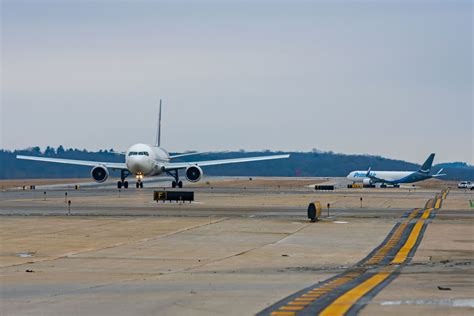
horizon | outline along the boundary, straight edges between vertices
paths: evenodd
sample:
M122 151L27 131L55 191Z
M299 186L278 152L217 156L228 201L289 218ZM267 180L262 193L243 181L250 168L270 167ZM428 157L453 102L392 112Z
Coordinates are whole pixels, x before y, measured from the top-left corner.
M244 149L232 150L222 150L201 152L202 155L211 154L236 153L278 153L299 154L297 153L306 154L310 153L336 155L351 156L357 156L377 158L381 158L395 161L399 161L419 165L421 165L424 160L420 162L416 162L379 155L366 153L347 153L331 151L332 150L326 151L315 148L305 151L294 151L272 150L267 149L257 150L248 150ZM103 149L105 148L91 150L87 148L67 147L62 145L56 147L50 146L40 147L42 146L33 146L21 149L10 149L0 148L0 151L8 152L23 151L30 151L36 148L39 148L41 154L44 155L48 149L53 150L56 155L60 147L62 147L64 151L85 151L88 153L100 153L121 154L113 148ZM469 167L474 167L474 165L464 161L442 161L433 163L433 166L441 164L464 164ZM184 151L170 151L170 153L179 153L198 152L195 150L188 150ZM437 154L436 153L435 160L436 161Z

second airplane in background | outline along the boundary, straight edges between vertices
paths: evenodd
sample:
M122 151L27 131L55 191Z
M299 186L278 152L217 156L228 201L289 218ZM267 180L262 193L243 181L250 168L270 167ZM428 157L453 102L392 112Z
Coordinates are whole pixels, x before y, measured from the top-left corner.
M397 187L403 183L413 183L432 178L435 178L445 176L445 174L441 174L442 168L435 174L431 174L431 168L435 155L433 152L422 165L419 170L415 171L371 171L370 167L368 171L353 171L346 177L354 182L361 182L365 185L373 185L377 183L381 183L382 187L386 186L388 184Z
M131 174L135 175L137 188L143 188L143 183L142 181L145 176L157 176L163 174L173 176L172 187L182 187L183 183L179 179L179 170L185 170L185 178L190 182L198 182L201 178L203 174L201 167L216 165L250 162L289 158L289 154L283 155L277 155L216 160L189 162L170 162L175 158L198 154L200 153L192 153L172 156L164 149L160 146L161 132L161 99L160 101L158 127L156 145L149 145L140 143L132 145L125 154L125 162L121 163L77 160L18 155L17 159L86 166L92 166L91 175L94 180L99 183L105 182L108 179L109 173L108 169L117 170L121 170L121 178L117 185L118 188L128 188L128 181L125 179Z

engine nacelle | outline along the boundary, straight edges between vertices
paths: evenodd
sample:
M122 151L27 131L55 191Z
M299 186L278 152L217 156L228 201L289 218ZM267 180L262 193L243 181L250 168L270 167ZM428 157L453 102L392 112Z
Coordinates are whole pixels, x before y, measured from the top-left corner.
M108 179L109 173L107 168L103 166L95 166L91 171L91 175L94 180L99 183L103 183L104 182Z
M373 184L373 181L369 178L364 178L363 181L363 185L369 186Z
M185 174L186 179L190 182L198 182L201 178L203 174L203 172L201 168L199 166L195 165L187 168Z

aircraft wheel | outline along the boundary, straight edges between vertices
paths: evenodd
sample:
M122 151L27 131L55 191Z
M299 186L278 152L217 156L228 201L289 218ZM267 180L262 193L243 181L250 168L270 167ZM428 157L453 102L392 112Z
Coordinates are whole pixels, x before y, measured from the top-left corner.
M176 188L176 184L177 185L175 181L172 181L172 188Z
M139 182L136 182L136 188L139 188L140 186Z
M178 182L178 187L181 188L183 187L183 182L181 181Z
M117 183L117 188L120 189L122 188L122 183L123 182L119 181Z
M128 181L124 181L123 184L123 186L126 190L128 187Z
M140 182L139 184L140 188L143 188L143 182Z

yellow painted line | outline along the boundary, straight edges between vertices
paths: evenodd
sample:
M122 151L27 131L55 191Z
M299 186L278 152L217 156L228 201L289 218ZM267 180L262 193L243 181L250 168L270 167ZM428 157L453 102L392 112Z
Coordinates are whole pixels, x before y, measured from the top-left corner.
M378 273L362 283L345 293L324 309L320 315L343 315L362 297L390 276L393 270L386 270ZM288 303L288 305L280 307L280 310L287 310L298 311L302 309L320 296L340 286L353 280L362 274L358 272L351 272L340 278L336 279L321 287L309 291L293 301ZM416 243L422 228L425 220L429 218L432 208L428 208L423 213L420 220L416 223L408 239L391 263L401 263L405 261L409 253ZM368 262L380 262L385 256L398 242L409 223L422 209L415 209L397 229L389 240ZM441 200L437 198L435 208L439 208ZM434 200L430 200L430 205L434 204Z
M296 311L304 309L304 306L282 306L281 308L280 306L280 310L286 311L288 310L292 311Z
M337 299L319 314L323 316L334 315L343 315L363 296L390 276L393 270L391 270L378 273L364 282L344 294Z
M291 301L293 302L289 302L288 305L307 305L311 303L311 301Z
M408 239L392 261L391 264L399 264L403 263L406 259L409 253L415 244L417 240L423 226L425 220L419 220L415 225ZM425 211L422 216L422 219L424 219L428 218L432 210L431 208Z
M338 280L333 283L335 285L339 285L347 282L347 280Z
M422 219L428 219L428 216L429 218L431 212L433 209L431 208L429 209L427 209L423 214L421 218Z
M404 231L408 225L409 221L415 217L422 209L417 208L413 210L407 218L397 229L389 240L383 247L379 249L375 255L366 262L366 265L371 265L379 263L385 256L398 242Z
M275 311L271 313L271 315L280 316L291 316L295 315L295 312L287 312L279 311Z

